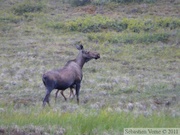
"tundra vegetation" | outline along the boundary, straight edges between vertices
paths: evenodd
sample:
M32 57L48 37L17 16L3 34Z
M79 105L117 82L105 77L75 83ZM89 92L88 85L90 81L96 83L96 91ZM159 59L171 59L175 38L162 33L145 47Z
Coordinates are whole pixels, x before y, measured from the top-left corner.
M180 4L179 0L95 0L87 1L71 0L40 0L36 1L22 0L1 0L0 3L0 112L0 134L64 134L68 135L77 134L123 134L123 129L131 127L149 127L153 128L170 127L179 127L180 123L180 48ZM51 107L42 108L42 102L44 97L45 89L41 79L43 74L48 70L62 68L67 61L74 59L78 53L74 46L79 42L83 44L86 49L98 51L101 55L101 60L88 62L83 69L84 75L81 85L80 96L80 102L77 106L76 99L64 101L64 98L59 94L55 104L55 89L51 94ZM70 91L67 90L63 93L68 97Z

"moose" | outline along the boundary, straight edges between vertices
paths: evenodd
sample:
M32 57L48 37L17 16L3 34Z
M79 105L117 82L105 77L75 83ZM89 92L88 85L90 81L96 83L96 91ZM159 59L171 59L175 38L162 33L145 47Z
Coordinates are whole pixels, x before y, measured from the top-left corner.
M43 101L43 106L47 105L46 104L46 103L50 106L49 100L50 94L52 90L57 89L56 96L57 98L57 94L60 89L62 95L65 99L66 101L66 98L62 92L68 88L70 88L72 94L72 88L75 88L76 92L77 104L79 104L79 93L83 76L82 69L84 64L92 59L98 59L100 58L100 54L96 52L93 52L84 50L84 49L83 45L77 45L76 47L79 51L79 53L76 58L76 59L68 61L63 68L49 71L43 74L42 79L46 89L46 94Z

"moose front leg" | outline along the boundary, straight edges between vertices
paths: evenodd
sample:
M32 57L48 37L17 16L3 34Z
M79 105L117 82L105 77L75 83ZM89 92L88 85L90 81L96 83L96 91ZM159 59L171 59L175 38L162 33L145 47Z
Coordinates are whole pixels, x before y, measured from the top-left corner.
M77 100L77 104L79 104L79 95L80 87L80 83L77 83L76 86L76 94Z

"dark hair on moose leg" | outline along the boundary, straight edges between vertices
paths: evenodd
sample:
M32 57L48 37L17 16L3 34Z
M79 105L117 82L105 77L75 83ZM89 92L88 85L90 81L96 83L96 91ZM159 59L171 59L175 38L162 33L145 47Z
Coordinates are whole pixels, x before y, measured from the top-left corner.
M57 100L58 92L60 91L62 92L60 92L63 97L64 97L65 101L67 100L67 99L64 94L63 92L65 91L62 90L57 90L55 94L55 103ZM71 88L70 86L70 93L69 98L72 98L73 99L75 95L74 96L73 87L75 89L76 86L74 84Z

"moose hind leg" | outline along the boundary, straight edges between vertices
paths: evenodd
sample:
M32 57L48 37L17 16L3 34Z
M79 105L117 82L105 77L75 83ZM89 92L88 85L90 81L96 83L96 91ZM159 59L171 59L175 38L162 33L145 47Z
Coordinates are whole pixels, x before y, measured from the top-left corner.
M55 94L55 103L57 99L57 97L59 90L57 90Z
M43 108L46 104L46 101L50 107L49 99L51 91L52 90L48 90L47 88L45 97L43 101Z
M67 99L64 94L62 90L61 92L61 94L64 98L66 102Z
M73 88L70 88L70 93L69 98L72 99L73 99L75 95L74 96Z

